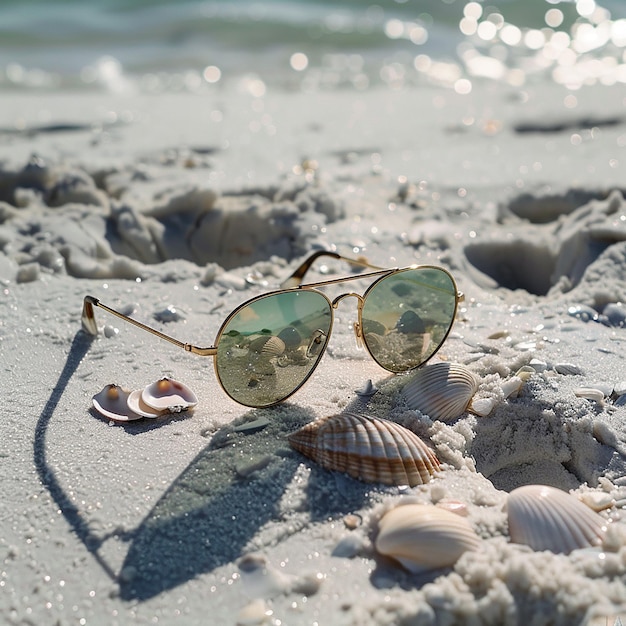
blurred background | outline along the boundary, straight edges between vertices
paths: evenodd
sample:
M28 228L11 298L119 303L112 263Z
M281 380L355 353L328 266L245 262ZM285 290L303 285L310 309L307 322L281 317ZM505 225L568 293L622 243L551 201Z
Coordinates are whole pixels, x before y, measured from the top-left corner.
M50 0L2 0L0 7L0 90L48 90L68 89L143 92L181 91L200 92L233 83L258 95L271 87L297 90L364 89L378 85L400 88L429 81L467 94L476 80L498 80L518 87L534 80L550 80L575 90L584 85L626 83L626 2L620 0L549 1L545 0L491 0L484 2L458 0L289 0Z

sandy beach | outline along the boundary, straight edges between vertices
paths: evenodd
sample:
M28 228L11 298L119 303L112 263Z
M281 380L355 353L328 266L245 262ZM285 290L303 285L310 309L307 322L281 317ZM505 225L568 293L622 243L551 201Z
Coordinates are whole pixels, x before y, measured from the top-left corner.
M469 95L438 86L316 92L259 90L250 81L200 94L4 93L0 110L0 360L5 374L1 397L0 622L10 624L270 624L274 625L609 624L626 617L626 370L624 356L626 301L625 103L623 86L594 86L577 90L531 81L520 87L476 80ZM448 268L464 295L449 338L430 362L464 364L480 380L476 397L491 403L487 416L467 411L444 423L408 406L401 390L412 374L393 376L378 366L354 340L355 300L341 301L329 346L316 372L302 389L278 407L248 410L221 391L210 358L194 356L97 310L98 338L81 332L81 307L86 293L185 342L211 346L222 322L237 305L278 285L313 250L331 250L385 267L432 264ZM312 420L348 411L391 419L411 429L432 447L442 466L429 483L412 487L368 484L323 468L290 447L286 436ZM434 505L457 503L480 540L478 549L464 552L453 565L413 574L375 550L379 521L385 512L406 501ZM507 519L508 492L527 484L549 485L573 493L607 522L604 544L561 554L512 542ZM199 398L194 411L127 423L112 423L92 409L91 398L110 382L136 390L165 376L184 382ZM312 281L347 269L330 259L311 269ZM518 390L507 398L502 385L522 369L527 374ZM370 380L378 391L359 395Z

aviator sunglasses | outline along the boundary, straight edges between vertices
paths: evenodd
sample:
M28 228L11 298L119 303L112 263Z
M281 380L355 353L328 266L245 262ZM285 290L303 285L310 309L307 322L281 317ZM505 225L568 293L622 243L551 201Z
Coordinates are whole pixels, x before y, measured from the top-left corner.
M201 347L182 342L105 305L93 296L85 295L82 316L83 330L92 335L98 334L93 307L97 307L193 354L214 357L214 369L220 385L233 400L245 406L257 408L266 407L282 402L296 392L309 378L322 358L332 332L333 312L344 298L353 297L357 300L357 320L353 326L357 342L365 347L374 360L384 369L394 373L408 372L422 365L436 353L450 332L462 294L458 291L452 275L442 267L423 265L386 269L372 265L361 259L351 259L333 252L317 251L307 258L281 285L282 289L252 298L239 306L223 322L213 346ZM323 256L345 261L354 267L372 270L354 275L308 283L301 282L314 261ZM362 295L352 292L341 294L332 300L317 288L365 278L376 278Z

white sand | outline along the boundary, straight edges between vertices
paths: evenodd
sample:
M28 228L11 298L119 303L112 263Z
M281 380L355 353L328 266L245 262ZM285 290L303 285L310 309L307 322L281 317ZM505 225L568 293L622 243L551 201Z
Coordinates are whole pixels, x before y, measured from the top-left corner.
M626 526L619 506L601 512L614 523L611 549L559 555L510 544L504 508L507 492L521 484L542 483L618 501L626 496L626 408L613 398L600 403L574 395L575 388L625 388L624 328L569 316L568 306L603 307L626 300L626 204L621 195L626 165L622 91L600 87L573 93L544 85L518 92L489 85L463 97L441 89L303 94L269 93L260 99L233 90L202 97L4 96L0 114L0 196L1 362L5 375L0 398L2 499L0 505L0 622L23 624L573 624L626 617ZM92 343L79 330L82 299L87 292L185 341L209 346L224 318L236 305L264 289L245 280L249 275L275 286L302 255L321 246L390 266L424 261L450 268L467 297L451 336L435 359L466 363L483 380L478 395L498 400L490 417L465 414L450 424L432 421L402 405L394 382L354 345L352 300L342 302L328 352L309 383L280 408L247 411L220 391L211 364L96 311L104 332ZM370 378L381 388L365 411L410 425L434 444L444 470L428 485L411 489L367 485L322 469L290 449L284 436L311 419L361 407L355 392ZM409 497L424 503L456 498L467 503L469 519L483 541L479 553L465 553L454 567L414 577L377 556L372 548L378 516L393 503ZM200 398L194 414L112 427L90 410L91 397L109 382L136 389L166 375L187 383ZM537 370L516 398L501 400L500 380L533 361ZM270 425L250 435L233 430L238 423L266 417ZM558 132L515 132L516 124L558 125ZM92 130L45 132L53 124L87 124ZM355 514L363 523L348 530L343 516ZM153 320L175 306L174 322ZM306 158L318 167L302 173ZM581 373L563 375L566 363Z

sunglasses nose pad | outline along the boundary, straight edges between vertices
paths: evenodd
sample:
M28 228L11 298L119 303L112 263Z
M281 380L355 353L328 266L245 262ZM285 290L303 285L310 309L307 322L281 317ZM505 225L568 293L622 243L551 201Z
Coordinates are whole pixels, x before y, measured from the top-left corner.
M364 348L364 344L362 330L360 325L358 322L354 322L353 327L355 335L356 345L358 349L362 349Z
M327 339L327 334L319 328L313 333L310 341L306 351L306 356L309 358L313 358L317 356L326 343Z

